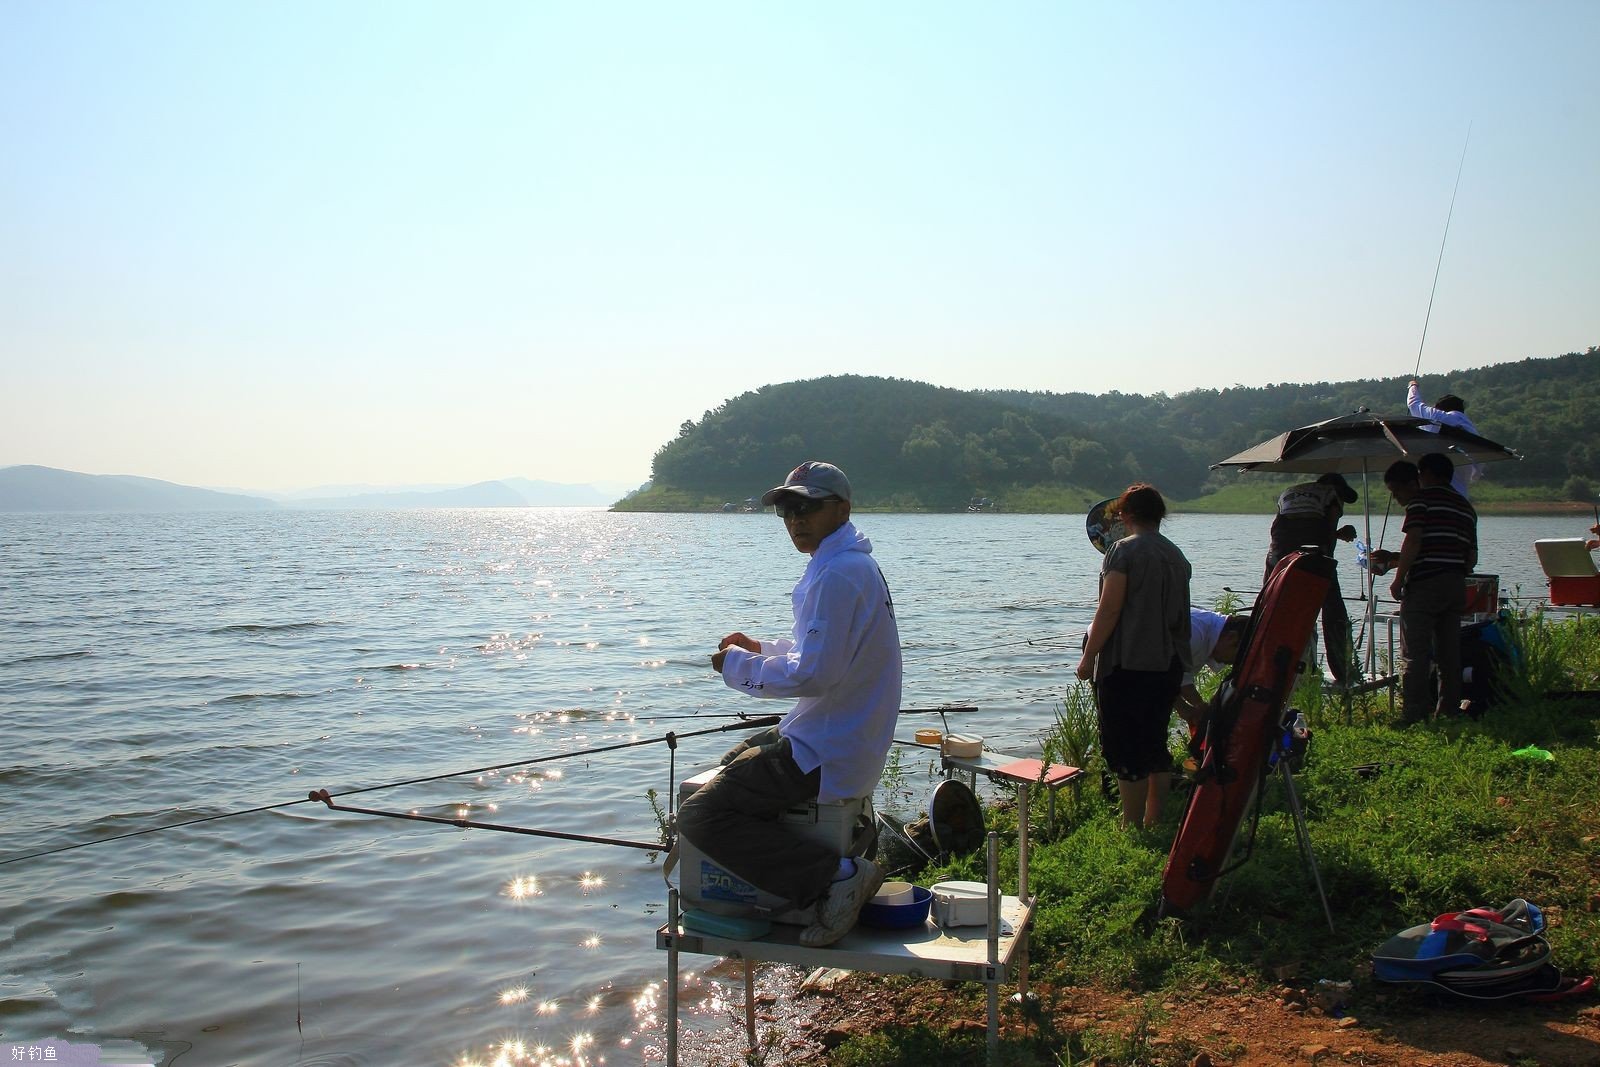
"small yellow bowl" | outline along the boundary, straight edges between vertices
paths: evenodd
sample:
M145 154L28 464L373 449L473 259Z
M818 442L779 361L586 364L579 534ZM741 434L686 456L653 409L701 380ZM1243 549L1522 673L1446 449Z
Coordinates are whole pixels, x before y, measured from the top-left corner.
M918 744L929 745L939 745L942 741L942 735L939 730L929 729L920 729L915 731L914 739Z

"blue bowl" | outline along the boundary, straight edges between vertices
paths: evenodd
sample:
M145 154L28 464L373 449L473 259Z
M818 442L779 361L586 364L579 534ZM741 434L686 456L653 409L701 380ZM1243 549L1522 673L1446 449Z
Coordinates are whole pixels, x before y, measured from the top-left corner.
M858 921L862 924L883 929L910 929L926 924L932 901L932 890L918 886L913 886L913 900L908 904L880 904L869 901L861 908Z

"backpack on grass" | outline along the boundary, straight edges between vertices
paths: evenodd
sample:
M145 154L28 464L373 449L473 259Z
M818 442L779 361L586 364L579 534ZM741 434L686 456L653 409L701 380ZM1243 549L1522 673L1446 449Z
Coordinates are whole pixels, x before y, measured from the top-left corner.
M1461 997L1484 1001L1514 998L1554 999L1593 989L1592 977L1580 982L1564 978L1550 960L1550 946L1543 934L1546 925L1541 908L1519 897L1500 908L1482 907L1440 915L1429 923L1412 927L1392 937L1373 953L1373 975L1380 981L1429 985Z

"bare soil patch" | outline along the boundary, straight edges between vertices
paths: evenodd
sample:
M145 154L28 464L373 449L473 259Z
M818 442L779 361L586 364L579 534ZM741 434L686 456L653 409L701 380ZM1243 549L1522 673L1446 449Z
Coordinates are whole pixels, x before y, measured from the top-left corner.
M1128 1034L1148 1020L1137 1060L1101 1062L1126 1067L1131 1064L1251 1067L1296 1063L1357 1064L1367 1067L1485 1067L1508 1064L1530 1067L1595 1067L1600 1064L1600 1009L1592 995L1549 1004L1479 1004L1402 988L1364 991L1344 1011L1325 1011L1312 990L1291 984L1257 992L1243 990L1150 1002L1137 994L1076 987L1036 986L1043 1023L1024 1020L1014 1005L1004 1005L1002 1034L1020 1036L1046 1026L1058 1033ZM926 1027L937 1032L982 1032L986 1006L982 986L948 987L938 982L889 981L859 973L843 979L832 994L803 996L790 1008L768 993L758 1013L760 1027L780 1026L786 1034L768 1063L823 1064L830 1062L831 1051L853 1035L894 1028Z

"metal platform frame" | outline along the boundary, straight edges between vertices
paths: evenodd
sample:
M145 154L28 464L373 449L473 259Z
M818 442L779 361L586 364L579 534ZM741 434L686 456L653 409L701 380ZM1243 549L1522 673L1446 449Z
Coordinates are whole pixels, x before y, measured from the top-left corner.
M999 1044L999 987L1015 971L1018 988L1012 1000L1023 1005L1030 999L1028 947L1037 900L1029 891L1028 792L1036 780L1007 773L1015 758L986 752L976 757L943 757L946 774L959 770L1016 784L1019 816L1018 894L1001 895L998 880L998 834L992 831L987 836L988 921L986 927L941 928L931 922L912 930L891 931L858 926L834 945L814 949L798 943L799 928L778 925L760 939L744 941L683 928L677 887L669 888L667 922L657 930L656 947L667 951L667 1065L678 1065L678 982L680 953L715 955L744 961L746 1034L751 1051L756 1049L753 968L755 962L773 962L937 979L984 982L987 986L987 1059L997 1063ZM1052 822L1055 789L1067 784L1076 789L1084 774L1078 768L1048 767L1039 781L1050 790Z

